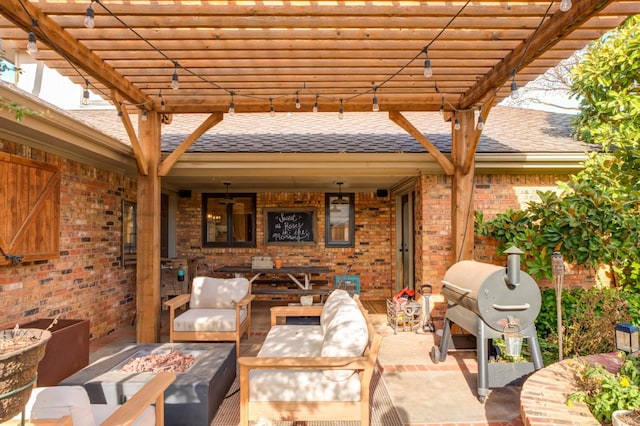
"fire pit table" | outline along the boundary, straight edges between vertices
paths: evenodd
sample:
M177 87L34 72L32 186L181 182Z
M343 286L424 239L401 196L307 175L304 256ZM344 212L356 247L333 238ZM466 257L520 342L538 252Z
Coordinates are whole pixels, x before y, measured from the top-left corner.
M132 396L148 381L153 377L153 373L145 372L137 373L125 372L121 370L130 359L144 357L151 354L166 355L174 350L195 357L195 362L184 372L176 374L176 379L165 392L165 424L175 426L183 425L188 426L210 425L220 405L235 379L236 373L236 358L235 343L168 343L166 344L144 344L133 346L105 359L93 363L59 383L59 385L80 385L86 388L91 403L122 403Z

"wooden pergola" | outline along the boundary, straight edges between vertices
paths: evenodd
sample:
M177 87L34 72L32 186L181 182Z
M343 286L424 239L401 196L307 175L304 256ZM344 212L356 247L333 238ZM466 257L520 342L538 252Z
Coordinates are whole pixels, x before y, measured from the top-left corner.
M473 221L472 203L475 149L482 131L475 124L479 114L487 122L492 105L509 95L512 84L524 85L614 27L628 16L640 12L638 1L574 0L571 9L562 12L559 0L551 1L276 1L108 0L0 0L0 32L4 51L24 50L30 32L36 37L38 49L33 58L110 100L120 111L135 154L139 172L138 195L137 341L144 342L158 341L160 324L160 202L161 180L201 135L221 121L233 101L235 112L310 112L316 103L319 112L371 111L375 99L380 110L423 145L452 180L452 245L455 259L472 258L473 248ZM442 111L452 126L451 156L444 155L402 113L408 111ZM175 114L202 113L211 114L174 152L163 158L160 148L161 124ZM135 130L128 115L135 111L147 115ZM94 11L95 28L86 28L83 23L89 7ZM434 74L427 78L424 73L427 58ZM170 88L175 73L179 88Z

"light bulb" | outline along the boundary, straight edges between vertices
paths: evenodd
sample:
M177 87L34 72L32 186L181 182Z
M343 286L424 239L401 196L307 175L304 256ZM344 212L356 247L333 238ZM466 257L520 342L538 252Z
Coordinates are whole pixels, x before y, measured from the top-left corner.
M296 109L300 109L301 107L301 103L299 98L297 94L296 96L295 105Z
M228 114L230 115L234 115L235 113L235 104L232 100L229 105Z
M270 116L273 117L275 116L275 110L273 105L271 105L270 110Z
M90 97L89 90L85 88L83 92L82 105L89 105L89 95Z
M318 100L319 96L317 94L316 96L312 111L315 113L319 112L318 111Z
M380 110L377 97L376 95L373 96L372 105L372 110L373 112L377 112Z
M560 6L560 10L563 12L566 12L570 10L572 6L572 1L570 0L561 0Z
M519 97L519 93L517 84L515 81L511 83L511 98L514 99L518 99Z
M440 115L444 115L444 103L442 103L439 109L439 113Z
M454 123L454 129L456 130L460 130L461 126L457 117L456 116Z
M29 53L34 53L38 52L37 41L37 39L35 33L29 31L28 36L28 40L26 48Z
M179 83L177 70L176 72L175 70L172 76L171 87L174 91L175 90L179 89Z
M424 63L424 76L425 78L429 78L432 77L433 73L431 66L430 59L426 59Z
M147 122L147 112L146 110L142 110L141 119L141 121L145 122L146 120Z
M118 110L117 113L117 120L120 121L121 121L123 115L122 110Z
M94 18L95 14L94 11L91 6L87 8L85 17L83 22L85 27L89 29L93 29L95 26L95 22Z
M344 117L344 112L343 103L343 99L340 99L340 104L338 117L341 121Z
M484 121L482 115L479 115L478 117L477 124L476 128L479 130L483 130L484 128Z

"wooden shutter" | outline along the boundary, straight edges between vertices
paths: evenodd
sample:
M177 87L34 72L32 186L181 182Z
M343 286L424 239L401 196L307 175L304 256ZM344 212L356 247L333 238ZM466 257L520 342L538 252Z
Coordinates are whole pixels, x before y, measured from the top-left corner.
M3 215L0 219L0 265L6 265L20 261L24 262L51 259L59 256L60 232L60 193L61 175L59 169L52 165L0 152L0 211Z

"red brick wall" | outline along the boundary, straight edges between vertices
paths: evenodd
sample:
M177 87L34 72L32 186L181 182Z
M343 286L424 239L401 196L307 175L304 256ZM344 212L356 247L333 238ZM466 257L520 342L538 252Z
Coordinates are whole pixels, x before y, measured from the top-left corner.
M178 198L177 229L177 256L198 259L214 269L224 265L250 265L252 256L269 256L282 259L284 265L305 265L309 264L329 267L335 272L325 277L333 284L333 276L343 274L346 265L352 265L352 274L360 277L362 298L377 299L390 297L393 286L395 270L393 254L393 246L395 242L395 225L394 212L389 197L377 197L375 193L356 193L355 198L355 247L345 248L325 247L324 193L257 193L257 246L253 248L201 248L201 193L194 193L190 199ZM315 208L317 212L317 245L265 245L264 240L264 208Z
M0 141L0 150L10 153L54 164L62 171L60 257L54 260L0 267L0 327L5 328L36 319L54 317L59 314L61 319L89 319L92 337L102 336L123 325L131 323L135 315L135 267L123 268L120 263L121 247L121 225L122 199L135 200L135 180L5 141Z

